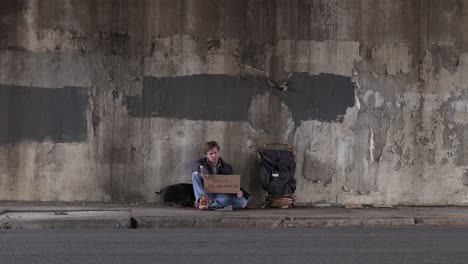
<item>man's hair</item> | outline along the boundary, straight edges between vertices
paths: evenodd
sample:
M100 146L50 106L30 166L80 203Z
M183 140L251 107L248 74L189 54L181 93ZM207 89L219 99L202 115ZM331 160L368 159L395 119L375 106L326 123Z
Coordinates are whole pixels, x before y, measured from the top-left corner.
M210 141L206 143L203 146L203 150L204 154L207 154L211 149L215 147L220 151L220 147L218 143L215 141Z

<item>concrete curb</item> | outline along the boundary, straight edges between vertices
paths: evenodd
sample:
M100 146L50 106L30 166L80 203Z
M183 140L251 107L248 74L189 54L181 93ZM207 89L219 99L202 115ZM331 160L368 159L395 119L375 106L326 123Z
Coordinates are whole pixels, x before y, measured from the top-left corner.
M0 229L126 229L131 228L131 222L130 211L62 211L58 212L50 211L37 211L35 212L8 212L0 216Z
M135 228L206 228L322 228L345 227L405 227L428 226L468 226L468 219L432 218L417 219L413 217L368 218L306 218L302 219L280 218L275 219L257 218L238 218L216 217L175 217L171 216L155 217L142 217L132 217Z
M425 218L421 219L419 218L415 218L416 224L416 226L431 226L433 227L444 226L461 227L468 226L468 219L466 218L460 219L462 218L445 218L435 217L433 218Z
M57 217L45 219L21 219L5 215L0 218L0 229L128 229L132 228L145 229L170 228L325 228L348 227L367 227L372 228L381 227L417 227L422 226L426 227L451 226L468 226L468 219L452 218L425 218L403 217L375 218L291 218L287 217L273 218L225 217L207 217L189 216L185 217L175 216L146 216L132 217L128 216L95 218L77 218Z
M83 208L60 206L34 207L13 207L0 209L0 229L79 229L83 228L92 229L121 229L138 228L142 229L167 228L324 228L347 227L409 227L468 226L468 210L445 208L437 208L437 210L422 208L378 209L328 209L264 210L243 210L232 212L203 212L193 209L178 209L163 207L138 207L130 208L120 207L108 208L104 205L90 208Z
M130 219L98 219L64 220L56 219L54 220L48 220L29 222L24 222L20 223L16 222L14 226L10 227L10 229L130 229Z
M42 210L44 209L30 210L24 209L26 210L18 209L11 209L13 210L8 210L0 211L0 215L8 213L35 213L50 212L48 213L55 212L67 212L65 213L74 212L82 212L86 211L103 212L115 212L124 211L128 211L131 209L60 209L54 210L50 209Z

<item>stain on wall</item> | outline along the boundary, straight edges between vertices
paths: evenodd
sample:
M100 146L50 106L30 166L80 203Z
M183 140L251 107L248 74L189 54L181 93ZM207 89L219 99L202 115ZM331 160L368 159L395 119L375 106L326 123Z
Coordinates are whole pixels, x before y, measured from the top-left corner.
M87 89L80 87L65 87L57 89L6 85L0 85L0 144L5 144L14 143L22 140L62 142L81 142L86 140L87 134L87 110L88 106Z
M336 169L332 167L317 160L310 159L309 155L306 154L302 156L304 158L302 170L302 176L306 179L311 181L314 183L320 183L325 186L331 183L332 179L336 172Z

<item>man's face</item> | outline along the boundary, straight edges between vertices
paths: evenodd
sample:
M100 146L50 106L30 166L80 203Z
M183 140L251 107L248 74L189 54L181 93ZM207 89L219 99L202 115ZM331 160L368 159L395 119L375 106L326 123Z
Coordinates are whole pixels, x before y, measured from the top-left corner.
M215 147L208 151L206 155L208 159L212 164L216 164L218 163L219 155L219 150Z

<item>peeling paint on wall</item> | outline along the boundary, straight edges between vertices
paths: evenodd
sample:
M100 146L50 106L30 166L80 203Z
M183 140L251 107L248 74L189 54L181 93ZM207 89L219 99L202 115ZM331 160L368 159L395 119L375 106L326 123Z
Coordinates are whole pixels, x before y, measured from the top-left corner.
M468 124L468 101L462 101L458 100L460 101L453 101L451 105L454 110L453 117L454 122L458 124L462 124L463 125Z
M386 71L388 75L396 76L397 73L403 73L405 74L410 72L412 67L412 53L406 45L402 43L396 44L383 44L373 49L372 50L372 57L380 63L386 65Z

